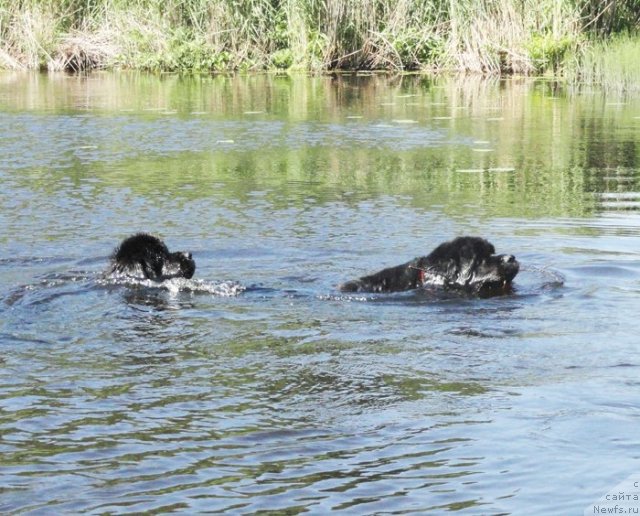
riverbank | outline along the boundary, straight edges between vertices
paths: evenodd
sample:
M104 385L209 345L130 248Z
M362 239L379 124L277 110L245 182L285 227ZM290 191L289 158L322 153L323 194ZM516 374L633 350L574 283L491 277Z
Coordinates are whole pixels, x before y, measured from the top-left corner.
M628 35L637 29L640 17L629 2L616 6L590 0L504 0L487 3L481 0L420 2L416 0L380 0L373 5L367 0L289 0L250 0L240 3L229 0L131 0L110 0L50 2L0 0L0 67L7 69L39 69L81 71L95 69L133 69L167 72L204 72L277 69L319 72L337 69L447 71L493 74L550 75L578 82L587 80L626 90L640 88L640 64L635 57L640 53L640 37Z

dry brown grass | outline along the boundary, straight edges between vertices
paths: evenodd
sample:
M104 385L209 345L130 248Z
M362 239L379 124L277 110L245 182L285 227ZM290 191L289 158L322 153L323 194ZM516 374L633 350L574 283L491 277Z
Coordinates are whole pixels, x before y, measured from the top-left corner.
M55 71L81 72L88 70L106 68L118 55L120 49L115 43L117 37L110 31L102 30L98 32L76 32L63 36L56 46L55 54L48 62L48 70Z
M49 52L53 48L57 35L57 20L53 13L45 8L35 5L31 7L17 11L11 17L3 16L0 27L2 37L0 45L0 55L4 56L3 61L12 69L37 69L50 58Z

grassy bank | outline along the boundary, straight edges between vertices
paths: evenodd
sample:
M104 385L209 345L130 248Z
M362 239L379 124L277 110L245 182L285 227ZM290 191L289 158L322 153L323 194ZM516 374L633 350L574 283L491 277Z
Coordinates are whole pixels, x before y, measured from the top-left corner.
M582 49L579 63L567 66L566 75L571 82L598 85L610 90L640 92L640 37L633 37L627 34L622 34L603 40L596 40Z
M160 71L202 71L288 69L319 71L335 69L440 70L488 73L561 74L570 69L573 76L585 78L581 68L583 60L590 76L599 73L589 49L596 48L601 55L607 52L605 42L611 33L636 30L640 19L640 0L605 2L589 0L163 0L0 0L0 67L18 69L80 70L98 68L129 68ZM628 37L626 43L640 50L640 40Z

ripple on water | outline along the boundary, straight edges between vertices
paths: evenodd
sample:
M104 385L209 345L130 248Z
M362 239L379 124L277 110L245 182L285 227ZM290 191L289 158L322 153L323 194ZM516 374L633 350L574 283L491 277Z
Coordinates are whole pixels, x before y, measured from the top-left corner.
M524 81L479 88L474 80L442 88L423 78L371 76L365 79L276 77L154 78L117 76L120 87L104 89L100 73L85 80L31 76L14 98L3 81L5 131L0 137L0 198L4 253L0 260L0 449L2 462L0 511L66 514L123 512L327 513L338 510L351 514L444 512L574 514L637 467L638 307L640 288L637 155L629 151L628 115L611 114L577 95L557 99L548 112ZM522 267L510 294L486 299L430 290L388 295L343 295L334 290L339 281L469 231L483 235L519 257ZM198 256L198 279L165 282L119 281L101 276L109 258L99 256L106 236L129 233L134 227L178 238ZM562 118L568 137L554 138L555 113ZM415 93L422 108L408 107L398 98ZM143 104L159 112L119 112ZM505 116L504 124L484 124L485 117ZM215 279L240 278L247 286ZM552 485L548 478L569 479Z
M261 148L283 147L289 149L318 146L351 147L355 145L409 149L442 144L446 132L413 124L381 125L377 123L362 122L356 131L346 125L315 122L302 122L289 126L278 120L268 121L251 119L221 121L198 118L186 120L163 116L149 120L127 115L105 119L77 115L52 117L32 114L13 115L13 123L19 126L22 136L0 139L0 155L17 156L13 160L4 162L11 169L38 167L45 168L51 167L62 168L70 167L79 161L84 164L120 161L141 156L174 154L188 152L212 152L220 149L221 142L246 151L254 151ZM55 135L44 149L40 144L40 134ZM175 139L177 132L184 137Z
M49 511L138 512L172 509L256 512L267 506L270 511L303 509L326 511L354 509L361 513L375 510L401 492L404 500L418 511L435 507L452 508L456 505L446 493L468 493L462 497L472 507L477 504L469 480L484 475L483 457L473 453L473 438L468 429L485 422L468 417L447 416L437 424L428 421L359 427L356 433L347 426L310 428L275 414L253 429L249 421L253 419L240 405L229 405L218 412L201 408L210 397L205 389L190 387L180 381L180 396L168 403L160 403L166 393L160 392L157 398L136 399L134 385L111 392L105 387L111 406L108 419L100 418L100 404L86 404L80 411L70 406L58 408L58 416L40 429L38 424L54 414L36 409L44 400L22 398L22 404L35 410L30 422L23 422L39 440L46 441L55 434L57 439L46 447L46 461L37 460L38 448L34 449L33 464L23 459L21 465L6 466L5 477L14 490L4 497L3 506L9 511L32 510L45 505ZM7 435L7 459L20 448L19 432ZM28 498L19 495L22 489L31 490L33 483L46 481L49 489L40 489ZM127 410L128 403L139 404L134 414ZM92 492L92 497L77 496L83 492ZM182 503L174 505L177 492ZM94 390L89 399L101 393Z

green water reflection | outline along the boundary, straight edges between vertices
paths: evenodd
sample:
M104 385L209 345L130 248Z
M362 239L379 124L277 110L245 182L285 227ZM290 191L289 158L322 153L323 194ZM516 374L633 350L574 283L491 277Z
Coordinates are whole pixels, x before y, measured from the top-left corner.
M87 185L79 193L88 203L107 189L125 189L138 196L169 196L179 203L219 196L244 202L253 191L265 192L265 199L277 207L314 200L319 203L340 200L349 203L384 195L397 196L402 203L455 216L541 217L582 216L601 209L639 209L640 99L608 98L599 93L569 91L560 84L532 79L430 78L414 75L395 76L360 74L326 76L250 75L188 77L109 73L85 77L8 73L0 76L0 108L10 123L25 112L32 117L14 125L12 147L3 149L3 169L20 169L12 178L19 186L49 194L72 185ZM39 166L21 162L19 141L44 132L47 139L67 139L69 144L53 151L46 146L27 149L33 160L42 152ZM94 122L81 130L82 139L64 132L66 122L80 119ZM52 117L69 117L50 128Z

